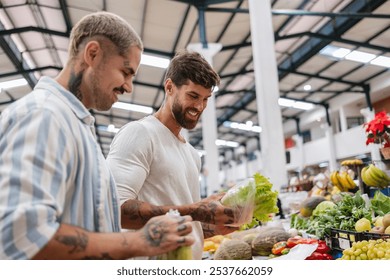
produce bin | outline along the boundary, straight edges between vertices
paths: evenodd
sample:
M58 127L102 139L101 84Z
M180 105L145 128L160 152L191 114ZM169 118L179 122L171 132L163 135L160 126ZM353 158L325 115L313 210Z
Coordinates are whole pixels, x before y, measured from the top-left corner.
M352 247L352 243L365 240L388 239L390 238L390 234L383 234L364 232L360 232L350 231L335 229L330 229L330 236L325 236L325 240L327 244L332 250L343 251L344 249L348 249Z
M328 246L333 250L343 251L345 249L351 248L353 242L358 241L365 240L364 237L363 233L360 233L352 231L343 230L335 229L331 229L330 232L330 236L325 236L325 240Z

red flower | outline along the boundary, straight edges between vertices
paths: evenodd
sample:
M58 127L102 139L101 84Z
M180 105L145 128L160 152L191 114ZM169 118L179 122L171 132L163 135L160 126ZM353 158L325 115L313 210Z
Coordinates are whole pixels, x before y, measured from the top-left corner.
M364 124L365 130L367 134L366 146L367 144L373 143L380 144L384 147L390 147L390 140L389 136L390 130L389 125L390 127L390 117L388 116L387 115L385 111L381 111L375 115L374 119L369 122Z

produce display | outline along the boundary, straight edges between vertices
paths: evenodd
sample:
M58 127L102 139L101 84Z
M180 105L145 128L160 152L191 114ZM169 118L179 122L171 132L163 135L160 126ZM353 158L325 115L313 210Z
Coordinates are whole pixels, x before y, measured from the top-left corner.
M343 251L342 260L390 260L390 239L386 240L380 239L375 240L365 240L353 243L352 247Z
M294 203L294 212L289 214L283 225L273 221L275 216L270 214L278 211L276 204L278 192L272 190L272 185L268 179L258 173L254 175L252 180L247 181L228 192L221 202L225 205L232 207L251 207L251 217L247 217L247 221L239 230L225 236L219 235L206 239L204 243L204 251L208 253L211 259L224 260L273 259L271 258L313 260L390 260L390 198L383 189L390 184L390 177L383 171L373 164L365 165L359 160L348 160L343 162L340 170L332 172L327 180L322 180L323 185L316 186L321 190L332 189L325 192L313 191L299 203ZM370 192L370 198L367 193L362 193L353 180L357 174L359 177L359 185L362 181L369 187L375 187L380 189ZM354 170L350 169L351 165L360 167Z

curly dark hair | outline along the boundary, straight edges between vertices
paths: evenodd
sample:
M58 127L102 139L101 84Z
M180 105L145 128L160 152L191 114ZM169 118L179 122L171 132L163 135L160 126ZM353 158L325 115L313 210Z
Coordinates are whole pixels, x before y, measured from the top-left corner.
M220 77L202 55L196 52L182 51L177 53L171 61L168 68L165 76L165 80L170 78L175 85L179 87L191 81L196 84L203 86L205 88L213 90L215 86L219 85L220 81Z

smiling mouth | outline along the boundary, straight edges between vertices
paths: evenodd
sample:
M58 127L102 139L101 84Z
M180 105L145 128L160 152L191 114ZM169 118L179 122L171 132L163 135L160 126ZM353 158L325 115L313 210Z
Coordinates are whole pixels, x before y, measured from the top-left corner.
M187 111L187 112L190 117L195 119L196 118L199 116L199 112L195 111Z
M113 90L117 93L115 94L122 94L126 91L122 88L116 88Z

